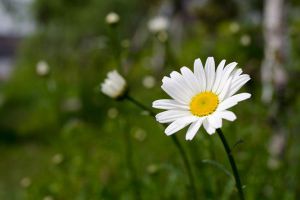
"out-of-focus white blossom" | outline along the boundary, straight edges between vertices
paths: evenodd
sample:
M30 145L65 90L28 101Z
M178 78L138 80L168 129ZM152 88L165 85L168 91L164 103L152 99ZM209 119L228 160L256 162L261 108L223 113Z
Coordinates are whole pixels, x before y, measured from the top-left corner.
M64 159L63 155L59 153L55 154L52 158L52 162L57 165L58 164L60 164Z
M147 133L144 129L138 128L134 133L133 135L136 140L141 141L141 142L145 140L147 136Z
M42 199L45 200L54 200L54 198L53 197L48 195L49 196L46 196Z
M29 177L25 177L20 180L20 185L24 188L26 188L30 186L31 184L31 179Z
M229 29L232 33L237 33L240 29L240 25L236 22L232 22L231 24L230 22Z
M251 42L251 37L248 35L242 35L240 39L240 41L241 45L245 46L249 46Z
M150 164L147 168L147 172L150 174L154 174L159 170L159 166L155 164Z
M113 107L111 108L109 108L107 112L108 117L112 119L114 119L118 116L119 112L117 108Z
M114 24L118 23L120 20L120 18L118 14L114 12L111 12L107 14L105 19L107 24L113 25Z
M158 16L153 18L148 22L148 27L149 31L153 33L157 33L165 31L169 28L169 21L166 17L162 16Z
M40 76L47 76L49 74L50 70L50 68L47 62L43 60L42 60L38 62L36 66L36 73Z
M80 99L81 98L79 98L75 96L74 97L70 97L64 100L62 104L62 110L66 111L67 112L74 112L79 111L82 107L82 103Z
M106 95L112 98L117 99L121 97L126 93L127 85L125 79L115 70L111 71L107 74L107 77L101 85L101 91Z
M143 82L142 82L144 87L149 89L154 87L155 86L155 82L156 82L154 77L152 76L145 76L143 80Z

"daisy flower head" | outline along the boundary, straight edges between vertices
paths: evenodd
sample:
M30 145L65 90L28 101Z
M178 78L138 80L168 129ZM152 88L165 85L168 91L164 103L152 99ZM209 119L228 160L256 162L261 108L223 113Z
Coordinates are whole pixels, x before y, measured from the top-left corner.
M123 97L126 94L127 90L127 84L125 79L115 70L108 72L107 77L101 85L101 92L110 97L114 99L119 99Z
M216 129L221 128L223 119L233 121L236 119L236 115L228 109L234 106L241 101L250 98L252 94L246 93L242 93L236 94L239 89L247 82L251 79L248 74L242 74L242 69L235 69L238 63L234 62L225 65L226 60L222 60L216 68L215 62L213 57L208 57L204 66L199 58L194 61L194 73L188 67L181 67L180 72L174 71L170 74L170 77L163 77L161 88L173 99L163 99L154 101L152 107L159 109L163 109L167 110L156 115L156 120L161 123L170 123L165 130L166 135L171 135L189 125L186 136L186 140L192 140L202 125L208 134L214 134Z

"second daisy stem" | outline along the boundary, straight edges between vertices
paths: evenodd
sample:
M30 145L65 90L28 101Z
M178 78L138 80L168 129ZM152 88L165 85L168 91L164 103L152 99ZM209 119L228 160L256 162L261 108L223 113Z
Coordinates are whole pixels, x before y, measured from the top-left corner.
M191 194L194 200L198 199L197 198L197 192L194 179L192 172L191 166L186 153L183 147L178 139L176 135L172 135L171 137L174 144L178 150L181 156L185 167L187 171L190 186ZM155 118L155 116L156 114L150 109L149 108L133 98L131 96L127 95L126 98L128 100L134 104L138 107L150 113L148 114Z
M195 200L197 199L197 194L196 190L195 183L192 172L191 166L189 162L188 158L180 142L176 136L177 135L172 135L171 137L174 143L178 149L180 153L186 169L187 171L190 183L191 190L193 198Z
M242 200L246 199L244 197L242 186L242 185L238 171L238 170L236 166L234 158L232 154L232 152L223 133L221 129L217 129L217 132L222 142L226 152L232 169L234 176L240 199Z

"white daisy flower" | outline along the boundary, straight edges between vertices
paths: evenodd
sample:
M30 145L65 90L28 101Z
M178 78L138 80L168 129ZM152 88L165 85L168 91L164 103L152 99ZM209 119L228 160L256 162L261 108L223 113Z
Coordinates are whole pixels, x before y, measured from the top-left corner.
M108 72L107 77L101 85L101 92L108 96L115 99L121 98L126 92L127 87L126 80L115 70Z
M215 62L213 57L208 57L204 68L200 59L196 59L194 63L194 73L187 67L181 67L181 73L174 71L170 74L170 77L164 77L162 81L163 83L161 87L172 99L164 99L153 101L153 107L155 108L168 110L156 115L156 120L161 123L171 123L165 130L166 135L171 135L187 126L191 123L186 135L186 140L192 140L202 125L208 134L214 134L215 130L222 127L222 118L233 122L236 118L236 115L228 109L234 106L239 102L251 97L251 94L245 93L235 94L250 78L248 74L242 74L242 69L235 69L238 63L234 62L230 63L225 66L225 60L222 60L215 71Z

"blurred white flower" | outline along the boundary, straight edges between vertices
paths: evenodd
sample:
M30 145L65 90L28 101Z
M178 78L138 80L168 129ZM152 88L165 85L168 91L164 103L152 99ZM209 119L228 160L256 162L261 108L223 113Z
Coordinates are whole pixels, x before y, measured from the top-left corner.
M20 180L20 185L24 188L26 188L30 186L31 184L31 179L29 177L25 177Z
M158 172L159 168L159 166L155 164L149 164L151 165L147 166L147 169L146 169L149 174L156 174L154 173Z
M62 110L66 111L67 112L75 112L79 111L82 107L82 103L80 98L75 96L74 97L70 97L64 100L62 104Z
M60 164L64 159L63 155L59 153L55 154L52 158L52 162L57 165L58 164Z
M114 24L118 23L120 19L120 18L118 14L114 12L111 12L107 14L105 19L107 24L113 25Z
M155 86L155 82L156 82L154 77L152 76L145 76L142 82L144 87L149 89L154 87Z
M221 61L216 70L215 69L215 62L213 57L207 58L204 68L200 59L196 59L194 63L194 73L187 67L181 67L181 74L175 71L171 72L170 77L164 77L162 81L163 83L161 87L172 99L167 99L157 100L153 102L153 107L155 108L168 110L156 115L157 121L161 123L171 123L165 130L166 135L171 135L187 126L191 123L186 135L186 140L192 140L202 125L208 134L214 134L215 130L222 127L222 118L233 122L236 118L236 115L232 112L227 110L242 101L251 97L251 94L247 93L234 94L251 78L246 74L242 74L242 69L235 69L237 63L235 62L230 63L225 66L225 60Z
M153 33L157 33L165 31L169 28L169 21L166 17L162 16L158 16L153 18L148 22L148 27L149 31Z
M108 117L112 119L114 119L118 116L119 112L116 108L112 107L113 108L109 108L107 112Z
M101 91L106 95L112 98L117 99L121 97L126 93L127 85L125 79L115 70L108 72L107 77L101 85Z
M135 139L137 139L139 141L144 141L146 139L147 135L146 131L144 129L138 128L134 133L134 135L133 135Z
M54 198L53 197L48 195L49 196L46 196L42 199L45 200L54 200Z
M242 35L240 39L240 41L241 45L245 46L249 46L249 45L251 42L251 37L248 35Z
M237 33L240 29L240 25L236 22L232 22L231 24L230 22L229 29L232 33Z
M42 60L38 62L36 66L36 73L40 76L47 76L49 74L50 70L50 68L47 62L43 60Z

